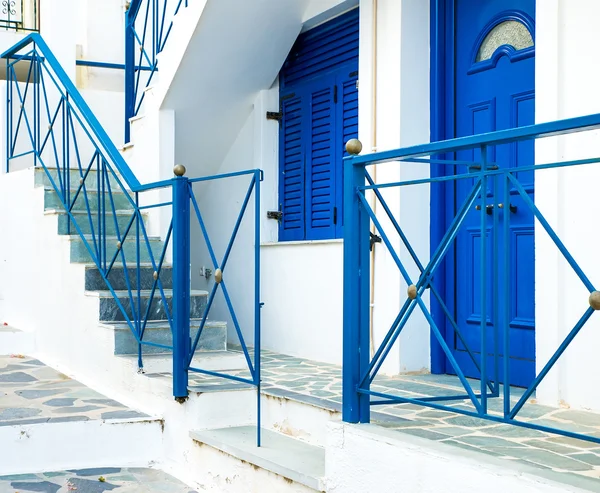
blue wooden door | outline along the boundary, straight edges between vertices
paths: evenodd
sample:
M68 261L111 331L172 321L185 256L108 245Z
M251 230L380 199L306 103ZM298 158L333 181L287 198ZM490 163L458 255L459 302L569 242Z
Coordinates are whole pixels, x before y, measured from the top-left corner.
M455 23L454 124L457 137L534 124L534 32L535 0L455 0ZM498 242L498 261L503 258L501 238L492 238L493 215L473 207L456 241L454 286L457 323L477 359L481 359L481 290L485 290L487 299L487 314L488 374L492 376L494 337L497 332L502 342L502 313L494 314L493 293L496 288L500 293L498 307L503 307L502 288L499 280L493 281L492 241ZM510 193L510 206L503 204L499 216L500 226L510 215L510 269L509 276L510 384L520 386L527 386L535 376L534 261L534 218L511 186ZM533 142L491 147L487 159L501 167L516 167L534 164ZM461 367L465 369L468 376L481 377L454 330L449 330L447 338ZM486 286L481 286L480 271L481 214L486 215L486 230L488 281ZM452 194L453 204L446 204L455 210L459 209L473 184L473 179L457 180ZM502 201L505 184L498 182L496 198L492 197L493 183L488 184L486 202L489 208L498 206ZM519 180L533 199L534 192L533 171L518 173ZM479 160L480 151L465 151L457 154L459 160ZM501 350L500 369L505 356ZM494 320L499 320L499 328L494 327Z

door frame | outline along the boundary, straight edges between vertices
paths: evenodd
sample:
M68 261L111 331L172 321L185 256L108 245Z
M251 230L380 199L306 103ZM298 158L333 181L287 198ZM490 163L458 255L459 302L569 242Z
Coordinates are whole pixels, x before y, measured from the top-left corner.
M454 92L455 88L454 61L455 48L454 43L454 32L455 0L430 0L430 142L452 139L455 135L455 105ZM430 255L434 254L435 248L444 236L454 204L455 196L448 189L444 182L432 182L430 193ZM434 278L434 284L438 292L443 296L447 306L455 313L455 297L454 250L450 249ZM431 374L447 374L447 358L432 330L430 336L430 358ZM452 329L440 305L431 297L431 315L445 339L448 330ZM441 166L431 164L429 175L433 178L445 175ZM433 213L436 211L443 211L444 215Z

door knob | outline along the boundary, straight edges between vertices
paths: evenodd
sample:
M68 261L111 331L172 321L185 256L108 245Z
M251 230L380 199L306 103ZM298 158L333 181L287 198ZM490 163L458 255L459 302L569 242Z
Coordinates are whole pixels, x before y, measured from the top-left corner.
M491 215L493 211L494 205L492 204L490 204L485 206L486 210L486 214ZM477 210L481 210L481 206L480 205L476 205L475 208Z
M510 212L512 213L516 213L517 211L517 206L510 204L509 207ZM501 203L497 205L500 209L504 208L504 204L502 203Z

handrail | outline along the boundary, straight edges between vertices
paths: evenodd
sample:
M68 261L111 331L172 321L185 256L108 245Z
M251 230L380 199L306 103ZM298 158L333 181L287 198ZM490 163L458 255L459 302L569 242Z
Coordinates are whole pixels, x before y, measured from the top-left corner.
M110 291L119 313L109 321L124 320L137 342L139 370L143 369L143 346L173 351L173 396L180 401L188 396L188 373L193 372L242 382L256 387L258 413L260 417L260 216L260 184L263 178L262 169L252 169L189 179L182 165L175 166L173 178L141 185L104 129L41 36L33 33L2 54L7 70L6 154L7 172L18 166L38 166L44 169L46 193L55 192L64 219L62 233L77 237L85 249L83 261L79 255L75 261L93 262L104 282L100 289ZM223 296L250 371L251 378L200 368L193 359L219 289ZM253 321L246 324L254 329L254 363L244 337L241 320L237 318L224 273L243 220L250 213L254 219L254 306ZM250 182L224 253L219 258L207 230L203 212L205 205L196 197L193 187L204 181L244 179ZM193 308L190 274L192 244L191 225L196 219L216 274L204 308L200 312L198 303ZM146 227L144 214L147 209L170 208L166 231L157 238L151 238ZM167 323L172 335L172 345L145 340L148 324L157 320ZM170 187L172 199L140 205L140 193ZM164 268L172 245L172 276L164 277ZM27 74L25 80L18 76L16 66L26 62ZM197 331L192 343L191 330Z
M345 158L356 165L367 165L390 161L427 156L470 149L486 145L497 145L539 138L543 138L596 129L600 128L600 113L590 115L548 122L456 138L374 153L356 156L349 156Z
M600 164L599 156L542 163L513 162L499 155L498 146L588 131L600 128L600 113L429 143L359 156L363 145L357 140L347 142L344 179L344 224L343 421L369 423L371 405L409 403L599 443L600 437L518 418L522 408L600 306L600 289L585 272L541 211L531 195L532 174L548 170ZM581 313L577 322L566 327L567 334L536 375L532 370L531 380L521 383L529 387L516 398L511 391L511 325L510 274L516 247L512 240L511 229L517 209L521 220L536 222L536 237L544 231L590 295L581 299ZM371 386L403 330L411 320L413 313L420 313L428 323L426 329L463 387L459 395L424 394L405 393L398 387L399 395L372 390ZM454 185L462 180L462 196L454 196L454 209L432 236L429 260L421 261L404 230L404 225L387 202L383 189L424 186L431 195L442 190L443 183ZM402 306L373 356L369 352L369 325L370 297L369 274L370 226L372 222L407 287ZM447 256L461 248L458 235L466 231L479 237L477 264L480 290L478 304L478 345L465 336L455 307L446 304L439 275ZM383 162L407 163L442 168L436 173L425 173L424 177L377 184L371 175L371 166ZM495 398L502 400L502 415L487 407L488 401ZM378 215L366 197L372 192L383 213ZM463 354L459 360L448 339L457 340ZM469 382L467 377L479 378L479 389ZM407 259L400 255L400 250L409 251ZM478 148L479 152L459 152ZM526 184L521 183L524 175L528 176ZM408 265L417 267L414 274ZM384 227L383 219L392 226Z
M74 84L39 33L31 33L3 53L0 58L7 59L13 58L20 51L31 44L37 46L43 54L47 62L53 69L64 88L70 99L80 110L82 116L91 127L98 140L131 190L135 192L141 186L139 181L133 173L106 132L89 107Z

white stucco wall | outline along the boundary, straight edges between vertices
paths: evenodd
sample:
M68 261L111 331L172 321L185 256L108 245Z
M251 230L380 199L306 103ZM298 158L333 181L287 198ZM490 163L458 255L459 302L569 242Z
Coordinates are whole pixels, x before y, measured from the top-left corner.
M76 29L77 58L89 61L124 64L125 0L79 0L76 5L76 14L77 18ZM91 89L123 92L124 83L124 70L78 66L78 82L81 86Z
M537 2L536 53L536 123L600 112L600 98L594 82L600 75L600 69L590 61L600 45L600 35L593 21L600 13L600 5L591 0L551 0ZM599 282L600 272L594 245L599 236L595 230L594 210L600 173L597 163L576 168L536 172L536 203L593 284ZM549 238L541 226L536 224L536 356L538 372L588 307L588 293ZM598 319L594 314L540 387L537 397L544 402L587 408L600 409L600 393L592 370L600 340ZM541 163L595 157L599 155L600 149L597 130L567 137L544 139L536 144L536 162Z

